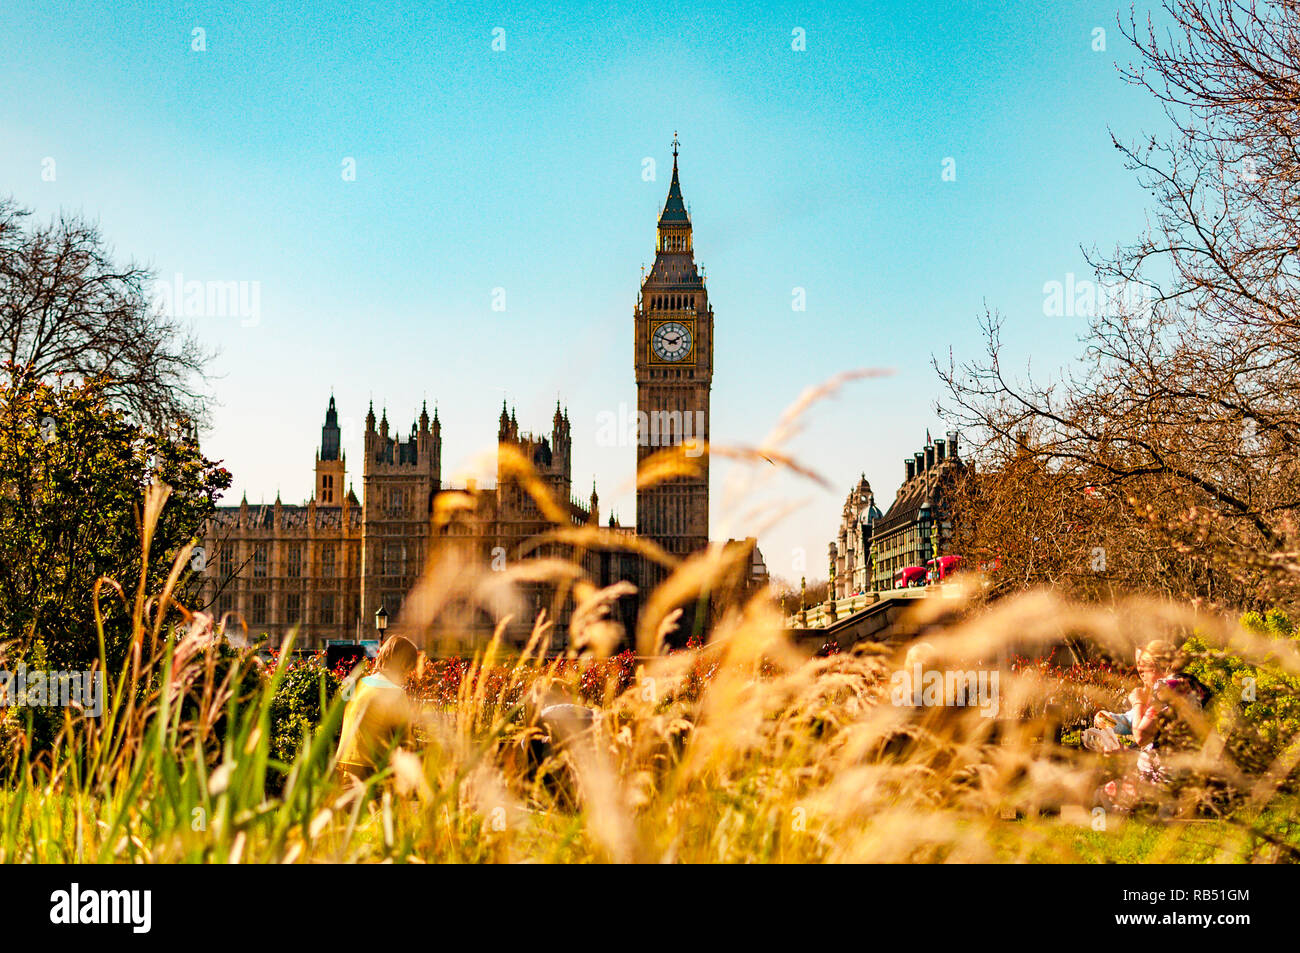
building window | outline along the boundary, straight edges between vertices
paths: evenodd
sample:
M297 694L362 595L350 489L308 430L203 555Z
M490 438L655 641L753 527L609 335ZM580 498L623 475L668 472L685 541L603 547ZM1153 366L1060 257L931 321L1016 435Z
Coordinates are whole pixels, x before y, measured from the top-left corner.
M327 503L331 503L333 498L333 476L330 474L324 474L322 477L322 502Z
M265 543L257 543L254 548L253 559L253 578L265 578L267 575L268 559L267 546Z
M405 574L405 565L406 549L404 544L397 542L389 542L385 544L383 556L383 576L399 576Z
M334 578L336 571L336 565L335 561L336 557L335 549L333 545L327 543L322 544L321 561L321 573L323 577L330 578Z
M234 575L234 549L232 543L227 543L222 546L218 556L219 566L219 575L224 580L228 579Z
M326 593L321 596L320 609L320 623L327 625L331 625L335 623L335 598L333 594Z
M405 514L406 506L406 493L404 489L398 488L389 490L388 498L389 502L388 511L388 515L393 516L401 516Z
M301 623L301 596L297 593L288 593L285 597L285 622L291 625Z
M302 545L297 543L288 545L286 556L286 575L290 578L300 578L302 574Z
M255 625L261 625L267 623L267 597L265 593L254 593L251 598L251 622Z

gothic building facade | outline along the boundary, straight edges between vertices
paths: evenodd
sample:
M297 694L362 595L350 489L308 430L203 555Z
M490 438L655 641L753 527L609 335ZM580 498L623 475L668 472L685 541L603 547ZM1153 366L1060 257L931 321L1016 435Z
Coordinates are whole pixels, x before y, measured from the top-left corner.
M232 614L254 631L281 635L296 627L299 647L319 647L331 640L373 639L373 619L381 606L397 626L403 604L430 557L454 550L458 558L489 563L519 559L523 543L551 526L530 494L498 468L497 487L473 490L444 486L441 475L441 423L424 408L405 439L390 429L386 411L377 422L372 407L366 418L361 502L348 484L336 404L331 396L316 457L315 495L304 505L249 505L246 499L237 506L220 507L205 531L206 590L212 609L221 616ZM580 525L599 518L595 487L587 504L571 499L571 423L557 403L550 435L536 436L520 430L514 415L503 406L498 429L498 443L529 461L546 490L565 507L569 520ZM473 501L472 511L438 525L432 520L439 494L455 492ZM465 638L492 629L493 619L472 617L462 620ZM542 590L524 585L528 610L542 607ZM596 557L587 557L591 569L600 569ZM567 625L567 613L560 614L559 627Z
M404 438L391 427L385 410L377 422L372 405L366 419L360 500L350 486L335 401L330 397L316 457L314 496L305 504L221 506L205 532L206 591L214 612L242 620L253 634L270 633L275 638L297 627L299 647L319 647L328 641L373 639L375 615L381 607L400 626L403 606L422 572L445 554L483 566L554 553L577 559L588 578L602 586L626 578L643 593L663 579L661 567L628 553L535 547L536 539L562 519L577 525L599 525L599 502L594 485L588 501L574 498L571 468L572 438L568 413L557 404L548 435L521 431L512 411L503 405L498 427L498 470L495 488L453 487L443 484L441 423L423 407ZM638 487L635 530L674 557L684 557L708 545L709 496L707 447L713 360L713 314L705 282L694 260L692 226L679 183L677 138L673 138L673 176L658 224L655 263L642 280L633 314L634 367L638 396L637 464L670 447L680 447L681 470L651 485ZM541 608L547 608L562 643L571 607L544 583L523 583L523 634ZM542 512L512 461L524 459L563 512ZM492 631L494 619L470 608L453 625L467 642ZM753 540L728 543L754 548L750 575L766 575ZM632 533L610 518L608 529ZM625 604L618 609L625 624L631 621Z
M836 599L871 591L870 550L874 526L882 515L875 503L874 495L864 473L858 483L850 492L843 506L841 523L837 539L829 545L830 575L830 591Z
M336 405L331 397L315 462L315 493L304 505L284 505L278 497L273 505L250 505L246 498L237 506L219 507L206 528L202 546L205 556L205 594L211 610L219 616L241 620L252 631L282 631L300 625L305 644L322 644L329 639L356 638L360 606L364 509L345 481L346 463L341 446Z
M927 570L930 559L947 554L954 533L948 504L952 482L966 465L958 456L958 434L950 430L944 438L928 440L922 450L905 459L905 478L888 510L882 514L875 505L871 489L864 475L845 502L838 538L829 545L830 592L835 598L895 588L900 571L913 567Z

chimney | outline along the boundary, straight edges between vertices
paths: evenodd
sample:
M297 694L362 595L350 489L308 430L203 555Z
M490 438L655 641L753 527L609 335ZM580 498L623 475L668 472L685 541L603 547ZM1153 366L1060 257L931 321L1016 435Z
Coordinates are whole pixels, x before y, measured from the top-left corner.
M925 472L925 457L924 453L919 451L914 454L915 466L915 472L918 477Z
M936 460L936 449L932 444L926 446L924 451L925 455L925 469L928 471L934 468Z
M957 431L947 431L947 440L949 451L949 456L954 459L958 459L958 436Z
M906 482L911 482L915 476L915 462L913 458L910 457L905 459L906 471Z
M942 463L945 459L945 452L946 446L944 438L938 438L934 441L936 454L936 463Z

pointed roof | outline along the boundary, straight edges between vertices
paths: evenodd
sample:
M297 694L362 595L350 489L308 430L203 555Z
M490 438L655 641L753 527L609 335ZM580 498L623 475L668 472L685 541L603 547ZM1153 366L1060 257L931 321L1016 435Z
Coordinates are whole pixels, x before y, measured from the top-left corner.
M675 133L673 144L673 171L668 196L662 213L659 219L659 225L690 225L690 220L685 205L680 186L677 160L679 144Z
M319 453L319 459L326 461L340 460L341 455L341 430L339 426L338 417L334 395L331 392L322 430L322 438Z

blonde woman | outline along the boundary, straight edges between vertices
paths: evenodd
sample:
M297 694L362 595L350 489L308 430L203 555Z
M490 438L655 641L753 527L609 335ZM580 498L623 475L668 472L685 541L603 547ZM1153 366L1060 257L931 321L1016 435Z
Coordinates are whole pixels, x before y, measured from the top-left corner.
M375 672L359 680L344 712L342 730L336 758L338 771L362 781L374 773L393 747L405 741L416 712L405 692L405 682L418 663L420 654L415 645L404 637L393 635L380 648L376 658Z
M1202 707L1209 695L1208 690L1194 677L1184 672L1186 657L1167 641L1155 640L1137 651L1135 660L1141 682L1128 697L1131 707L1124 719L1130 724L1133 743L1139 749L1135 772L1108 783L1102 788L1103 802L1121 810L1129 808L1146 794L1156 794L1168 779L1157 750L1157 743L1171 718ZM1085 739L1085 745L1093 750L1113 752L1122 746L1112 730L1108 729L1088 729L1094 736ZM1098 717L1107 716L1114 717L1114 713L1099 713Z
M1128 710L1123 712L1099 711L1094 719L1094 727L1083 733L1084 747L1104 753L1112 753L1123 748L1120 737L1130 737L1139 748L1152 743L1157 725L1158 706L1156 692L1158 683L1175 668L1181 668L1180 656L1171 644L1162 640L1155 640L1136 650L1135 661L1140 683L1128 696Z

